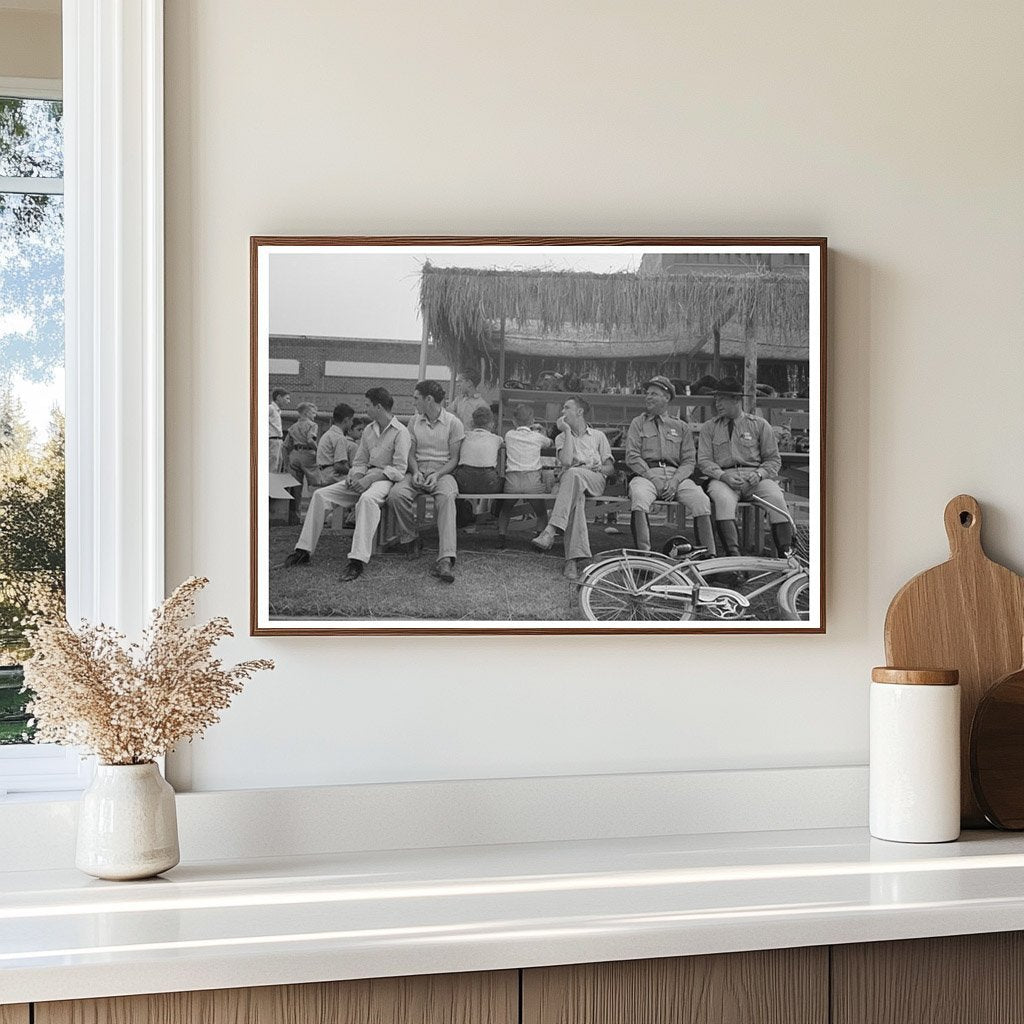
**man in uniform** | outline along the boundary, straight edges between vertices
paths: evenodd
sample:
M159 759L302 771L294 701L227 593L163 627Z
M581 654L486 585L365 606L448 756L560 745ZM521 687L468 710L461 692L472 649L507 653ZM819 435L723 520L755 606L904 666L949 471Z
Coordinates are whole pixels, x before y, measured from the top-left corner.
M680 502L693 518L696 546L706 548L710 558L716 554L709 498L691 478L696 462L695 446L690 425L669 414L668 406L676 397L675 388L666 376L657 375L645 384L645 412L632 421L627 432L625 462L633 476L629 483L633 535L636 546L642 550L651 550L649 514L655 500L672 500Z
M591 557L591 551L585 505L587 495L603 495L607 481L615 472L609 443L605 433L587 425L590 404L580 396L566 399L557 423L560 432L555 441L556 454L563 471L557 487L554 506L544 530L531 543L541 550L551 550L559 532L563 534L565 557L564 575L571 580L579 579L582 563Z
M756 494L781 510L787 510L785 498L777 481L782 463L773 429L764 418L742 411L743 392L741 384L733 377L720 380L716 393L716 416L702 426L698 444L698 467L710 480L708 488L719 530L729 555L741 554L736 520L736 510L739 501ZM775 544L780 556L787 557L791 552L794 538L792 525L785 512L768 509L768 516Z
M429 574L445 583L453 583L456 554L456 497L459 489L452 473L458 464L465 429L460 419L444 408L445 390L438 381L424 380L415 385L413 399L416 412L409 424L411 443L406 477L394 487L388 497L388 504L394 515L398 531L397 548L413 553L418 543L417 500L421 493L433 494L439 539L438 556Z
M314 491L296 548L284 562L287 567L309 563L322 532L327 511L339 505L356 507L356 524L347 566L341 577L341 582L350 582L358 578L371 557L374 536L380 521L382 508L394 483L405 477L410 443L408 431L392 414L393 398L384 387L369 388L365 395L372 421L365 429L353 459L351 469L345 479Z

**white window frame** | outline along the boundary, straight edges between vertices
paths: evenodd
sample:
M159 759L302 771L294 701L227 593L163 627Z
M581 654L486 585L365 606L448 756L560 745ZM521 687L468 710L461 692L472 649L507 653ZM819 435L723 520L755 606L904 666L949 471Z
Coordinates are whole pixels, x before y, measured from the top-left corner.
M137 637L149 612L164 597L163 194L163 0L63 0L63 82L2 79L12 89L16 82L39 98L64 98L67 607L69 618L105 622ZM48 746L0 748L0 792L62 793L88 784L93 765L73 751Z

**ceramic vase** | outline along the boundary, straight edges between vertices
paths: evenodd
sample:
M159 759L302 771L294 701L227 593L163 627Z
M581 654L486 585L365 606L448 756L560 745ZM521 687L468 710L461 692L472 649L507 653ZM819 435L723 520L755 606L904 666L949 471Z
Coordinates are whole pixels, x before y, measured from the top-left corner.
M82 871L100 879L125 880L152 877L175 866L180 860L174 791L161 775L156 764L151 762L139 765L97 765L93 781L81 797L75 865Z

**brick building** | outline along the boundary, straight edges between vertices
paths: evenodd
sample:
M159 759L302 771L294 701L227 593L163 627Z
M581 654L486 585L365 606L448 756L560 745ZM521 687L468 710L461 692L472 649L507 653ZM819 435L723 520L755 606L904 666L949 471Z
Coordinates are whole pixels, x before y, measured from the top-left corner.
M362 410L364 391L373 386L385 386L395 398L395 413L403 417L413 414L412 391L418 376L420 340L410 340L271 335L269 339L269 386L288 388L292 399L291 408L301 402L312 401L329 419L330 409L339 402L347 402L358 412ZM428 358L427 377L448 384L451 379L451 369ZM431 357L437 352L431 346Z

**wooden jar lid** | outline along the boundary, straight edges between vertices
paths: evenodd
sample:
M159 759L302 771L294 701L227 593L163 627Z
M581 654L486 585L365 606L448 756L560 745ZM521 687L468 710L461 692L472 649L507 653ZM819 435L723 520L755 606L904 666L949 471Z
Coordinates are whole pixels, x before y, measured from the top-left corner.
M889 667L874 667L871 676L873 682L888 684L919 685L957 685L959 681L959 672L955 669L924 668L918 669L904 669Z

